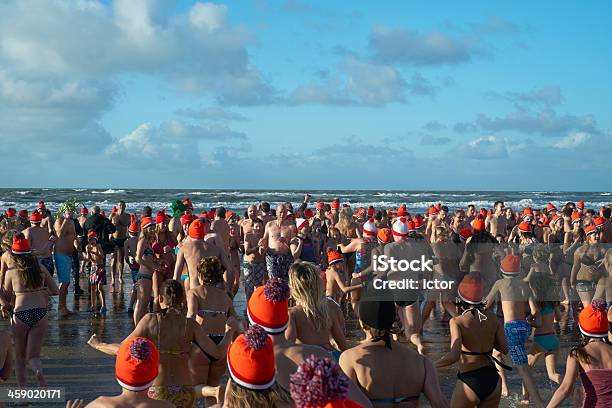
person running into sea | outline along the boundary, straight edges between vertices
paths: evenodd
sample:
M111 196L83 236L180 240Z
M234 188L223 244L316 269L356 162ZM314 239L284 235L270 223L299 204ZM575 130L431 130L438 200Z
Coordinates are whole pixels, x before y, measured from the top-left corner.
M53 248L53 244L57 237L50 235L48 228L41 227L42 217L39 211L34 211L30 217L31 226L23 230L23 234L29 242L32 249L32 254L37 258L41 265L45 267L53 277L54 271L54 265L52 253Z
M395 318L395 306L392 293L376 290L374 296L381 299L390 299L385 301L371 300L367 289L359 308L359 322L366 336L358 345L345 351L340 357L339 363L342 370L349 378L357 383L375 407L409 408L418 406L420 395L424 394L434 408L448 408L448 403L443 396L437 377L437 373L430 360L416 352L411 348L392 339L391 331Z
M109 218L112 224L115 226L116 230L112 235L111 241L114 245L111 261L111 292L115 292L115 277L118 276L119 288L123 283L124 261L124 245L127 238L129 225L131 224L131 218L129 213L126 213L126 205L125 201L121 200L117 204L117 211L112 213Z
M229 317L237 318L231 298L224 288L224 270L218 257L205 257L200 260L197 271L200 284L192 285L187 294L187 317L195 319L210 339L217 345L224 337L224 329ZM202 384L213 387L219 386L220 381L226 370L226 363L225 358L213 359L208 356L198 347L193 346L191 352L189 366L193 384Z
M21 388L27 386L27 363L34 374L39 387L47 387L40 356L40 352L47 332L48 324L47 309L50 297L59 295L59 289L52 277L31 253L31 248L28 241L22 233L14 235L11 250L12 261L6 273L3 289L6 301L15 295L15 301L14 312L12 316L12 325L15 348L17 382Z
M158 375L159 369L159 353L155 344L145 337L134 337L123 342L119 347L116 358L115 369L115 376L122 389L121 394L116 396L100 396L88 404L86 408L121 408L125 407L144 408L172 408L176 406L166 401L158 401L148 397L148 391Z
M247 303L256 287L262 285L264 281L266 273L265 248L258 244L263 236L263 222L257 218L249 222L250 228L245 228L244 243L244 287Z
M193 319L186 317L184 311L185 295L182 285L174 280L169 280L163 283L159 296L160 313L150 313L144 316L124 342L137 337L144 337L155 343L160 355L159 364L159 373L148 392L149 397L158 400L166 400L178 407L191 408L195 403L195 393L188 368L188 359L193 341L214 359L222 359L232 338L238 328L238 322L233 318L229 318L225 326L224 336L217 345L205 333L200 325ZM120 347L120 344L111 344L100 342L95 333L87 343L92 347L108 355L116 355Z
M291 254L290 246L291 240L295 237L297 232L295 224L292 220L287 220L287 207L283 204L279 204L276 211L276 220L269 222L265 225L264 234L263 238L260 240L259 245L265 247L267 252L266 259L267 271L269 277L279 277L287 279L288 270L294 260Z
M324 273L325 275L325 294L328 299L336 303L339 307L343 297L347 294L358 290L362 287L361 283L355 285L347 286L345 283L347 279L346 274L346 264L345 259L339 251L332 249L328 249L327 254L328 266Z
M271 278L262 286L257 288L251 297L247 305L247 314L249 322L261 326L268 334L273 342L276 367L276 380L280 386L286 390L289 390L289 376L297 370L298 365L311 355L320 358L330 358L330 352L324 348L312 345L292 343L285 338L285 332L289 323L288 305L289 287L286 280L279 278ZM354 382L349 382L349 397L366 407L372 406L369 401Z
M285 334L288 341L321 346L329 351L337 358L343 350L347 349L347 343L345 335L345 323L342 311L336 302L325 297L323 285L317 266L308 262L294 263L289 270L289 283L291 296L295 301L295 306L289 309L289 324ZM330 343L330 339L334 340L337 350Z
M70 285L73 259L72 258L75 249L74 245L77 235L76 224L73 218L73 214L71 209L66 209L63 214L59 215L55 222L54 227L55 233L57 238L54 242L54 262L60 287L58 311L60 319L61 318L71 315L73 312L67 308L66 301L69 285Z
M486 308L489 309L493 307L499 294L504 317L504 330L508 343L510 356L522 379L524 386L535 406L540 407L544 406L540 396L529 365L525 345L526 341L531 333L531 326L537 327L541 326L541 315L529 286L519 278L521 271L521 257L513 255L507 255L501 262L500 269L503 277L495 282L486 299ZM508 390L505 381L502 387L502 395L507 396Z
M134 311L134 307L137 297L137 289L138 275L140 266L136 260L137 245L138 245L140 231L140 227L136 222L136 218L135 215L131 217L131 222L128 229L129 237L125 242L123 252L125 257L124 262L129 266L131 278L133 283L128 310L128 314L132 315Z
M89 277L91 291L90 289L91 310L95 317L98 313L97 304L98 295L100 300L101 306L98 312L105 317L107 311L104 287L107 283L104 262L105 255L101 246L98 242L97 234L93 231L88 233L88 244L86 247L86 253L87 259L91 264L91 271Z
M153 274L162 266L155 257L155 253L152 247L155 237L155 223L151 217L144 217L140 220L141 228L141 233L138 241L136 253L136 262L139 264L137 300L134 312L134 324L137 325L139 321L145 314L148 310L151 299L152 285Z
M501 395L502 384L492 356L494 348L503 354L508 354L508 346L504 331L503 325L493 313L485 309L484 298L484 285L481 278L468 273L458 285L457 294L457 307L459 315L451 319L449 323L451 339L450 344L450 351L436 362L436 368L445 367L459 361L459 368L458 379L451 398L453 408L490 407L498 407Z
M540 327L535 328L532 347L528 354L528 363L530 367L534 367L538 360L544 356L548 378L556 384L560 384L562 377L557 371L556 367L560 344L555 328L555 319L560 320L559 302L556 299L557 296L553 278L549 275L541 273L532 274L529 284L534 294L536 300L541 311L542 323ZM529 401L528 395L524 389L524 394L523 401Z
M580 376L584 392L583 408L606 408L612 406L612 345L608 342L609 324L606 312L606 302L602 299L595 299L579 313L578 324L582 337L582 344L571 350L566 362L566 371L562 382L546 408L556 408L572 393L576 378Z

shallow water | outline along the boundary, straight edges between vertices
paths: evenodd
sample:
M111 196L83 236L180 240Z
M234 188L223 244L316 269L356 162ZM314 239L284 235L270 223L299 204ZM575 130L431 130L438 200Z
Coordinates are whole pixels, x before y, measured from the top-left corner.
M125 276L125 282L120 292L113 294L106 292L108 312L106 318L93 318L89 312L89 297L74 297L71 286L68 296L69 307L79 313L64 320L58 320L56 311L58 298L55 298L54 310L49 312L49 328L42 351L43 363L47 380L50 387L65 387L67 399L81 398L88 402L100 395L112 395L121 391L114 377L114 358L92 349L85 343L94 332L105 342L120 342L133 328L132 321L127 312L132 285L128 270ZM447 351L449 346L448 323L441 320L438 314L434 313L434 317L425 323L425 339L430 357L435 361ZM566 312L562 321L560 340L562 347L557 366L559 372L563 373L568 350L579 341L574 328L574 321L571 313ZM534 374L544 401L548 401L555 389L547 378L544 362L540 360L536 366ZM520 390L520 380L515 370L508 373L511 396L502 400L500 407L511 407L518 406L518 394ZM439 378L444 393L449 400L456 382L456 368L451 367L439 370ZM354 343L362 337L355 319L348 315L347 320L348 339ZM245 304L244 292L240 291L235 300L236 309L240 316L244 312ZM38 403L30 406L63 406L63 404ZM8 327L8 321L0 321L0 328L4 329ZM8 384L16 385L14 373ZM82 278L81 288L86 288L86 279ZM430 406L422 397L422 406ZM30 377L30 386L34 385L34 378ZM562 406L573 406L569 401Z

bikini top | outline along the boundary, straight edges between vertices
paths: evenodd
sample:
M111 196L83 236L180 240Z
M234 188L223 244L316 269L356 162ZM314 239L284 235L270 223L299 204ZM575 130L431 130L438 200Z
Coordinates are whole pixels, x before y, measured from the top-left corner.
M188 355L191 351L185 351L181 349L174 349L170 348L165 350L161 348L161 314L157 313L156 315L157 323L157 346L159 354L180 356L181 355ZM184 320L184 338L187 342L187 334L188 320L186 317Z
M554 308L552 304L548 303L542 307L542 315L549 315L554 313Z
M22 294L38 292L47 290L47 288L46 286L42 286L42 287L35 289L25 289L21 291L16 291L12 292L16 295L20 295Z

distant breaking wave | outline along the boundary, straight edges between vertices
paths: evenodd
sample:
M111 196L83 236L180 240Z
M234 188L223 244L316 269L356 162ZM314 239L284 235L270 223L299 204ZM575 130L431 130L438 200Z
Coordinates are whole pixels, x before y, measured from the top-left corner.
M108 189L104 191L92 191L92 194L120 194L125 193L125 190L119 189L120 190Z

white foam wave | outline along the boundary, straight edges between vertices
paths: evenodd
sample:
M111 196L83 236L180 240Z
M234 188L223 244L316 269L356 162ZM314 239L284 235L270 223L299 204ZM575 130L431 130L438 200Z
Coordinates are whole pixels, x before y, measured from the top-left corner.
M118 190L112 189L108 189L104 191L92 191L92 194L120 194L125 193L125 190L120 189Z

